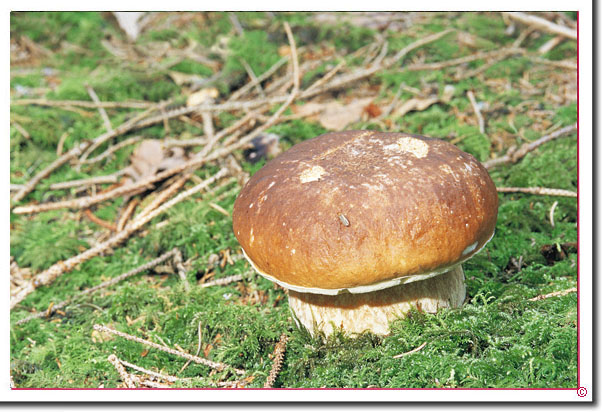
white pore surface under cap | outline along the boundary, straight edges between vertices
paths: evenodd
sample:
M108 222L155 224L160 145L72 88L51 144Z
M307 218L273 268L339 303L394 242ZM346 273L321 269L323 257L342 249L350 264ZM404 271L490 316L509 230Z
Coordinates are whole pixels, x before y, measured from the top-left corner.
M354 294L358 294L376 291L388 288L402 284L424 280L441 274L449 271L460 265L482 250L487 243L493 238L494 234L479 248L468 254L461 260L451 265L429 272L396 278L368 285L359 286L348 288L328 289L305 287L294 285L281 281L270 275L260 270L248 256L242 247L243 254L256 272L265 278L287 289L290 289L302 293L309 293L327 295L336 295L348 292Z

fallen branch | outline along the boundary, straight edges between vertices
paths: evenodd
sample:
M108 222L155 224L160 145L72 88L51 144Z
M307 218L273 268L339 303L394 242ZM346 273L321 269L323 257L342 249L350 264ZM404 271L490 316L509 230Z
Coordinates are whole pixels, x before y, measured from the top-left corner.
M108 149L99 155L93 158L86 159L80 163L88 164L92 164L100 161L108 157L113 153L122 148L135 143L141 140L141 136L133 136L133 137L126 139L119 143L109 147Z
M10 105L34 105L54 107L63 107L76 106L93 109L104 108L121 108L144 109L155 107L157 103L151 102L92 102L88 101L66 100L28 99L21 99L17 100L11 100Z
M229 365L220 362L216 362L180 351L170 348L164 345L160 345L147 340L130 335L96 323L93 327L97 331L110 333L131 341L134 341L158 350L188 359L198 364L204 365L219 371L231 369L237 374L243 375L247 372L240 369L234 368Z
M123 365L130 368L143 373L163 380L171 383L176 382L179 378L170 375L166 375L156 372L149 370L118 358L116 359Z
M521 12L504 12L503 14L524 24L536 27L553 34L560 35L575 40L577 39L577 30L556 24L537 16L531 15Z
M110 130L94 139L92 143L81 156L80 163L84 163L91 153L107 141L115 137L125 133L135 128L139 122L155 110L161 110L168 102L163 102L140 113L123 123L115 129Z
M515 163L528 153L534 150L541 145L557 138L565 136L572 133L577 130L577 124L578 123L565 127L547 135L533 142L523 144L517 151L509 150L505 156L489 160L484 163L485 168L489 169L501 164L510 163Z
M56 278L65 273L69 272L76 266L84 262L108 249L113 247L123 242L144 225L160 214L176 204L205 188L226 175L228 170L223 168L214 175L188 190L180 194L168 202L154 210L144 215L137 218L122 231L117 233L106 241L95 246L65 261L61 261L53 265L48 269L38 275L32 280L24 285L18 292L11 297L10 308L13 308L39 286L51 284Z
M17 202L21 200L34 189L39 182L50 174L73 158L78 157L91 143L88 141L84 141L59 157L47 167L34 176L31 180L26 183L21 190L12 197L13 202Z
M178 250L175 248L170 251L163 254L157 258L150 261L116 277L111 279L91 288L86 289L59 303L51 306L50 311L39 312L22 319L16 322L16 325L20 325L28 322L31 320L44 317L47 317L61 309L79 297L89 295L101 289L107 288L135 275L150 269L173 257L177 252Z
M528 299L530 301L537 301L542 300L553 297L560 296L564 296L574 292L577 292L577 288L572 288L564 290L553 292L547 294L541 295Z
M577 197L577 192L567 190L550 188L540 187L496 187L497 191L503 193L509 193L518 192L531 194L553 196L573 197Z
M117 357L113 354L108 356L108 360L115 368L118 372L126 387L127 388L136 388L136 386L123 366Z

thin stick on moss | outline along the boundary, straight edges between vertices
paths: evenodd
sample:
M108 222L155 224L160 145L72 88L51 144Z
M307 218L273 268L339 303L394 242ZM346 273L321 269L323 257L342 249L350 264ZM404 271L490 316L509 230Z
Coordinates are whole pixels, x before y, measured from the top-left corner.
M186 182L191 176L193 172L187 172L168 187L156 196L156 198L143 209L136 217L136 219L140 218L154 210L158 207L177 192Z
M520 12L504 12L503 14L526 25L533 26L548 32L575 40L577 39L577 30L551 22L540 17Z
M477 103L476 99L472 90L468 90L470 91L467 91L467 97L468 97L478 122L479 130L482 134L485 134L485 122Z
M427 345L427 342L425 342L423 343L417 347L407 352L403 353L393 356L394 359L397 359L411 354L415 353L419 351Z
M11 297L10 307L13 308L38 287L43 285L46 286L52 283L56 278L65 273L69 272L76 266L103 252L108 249L116 246L124 241L150 221L176 204L196 193L204 189L227 174L227 169L221 168L216 174L177 196L156 209L144 215L137 218L120 232L117 233L106 241L95 246L65 261L60 261L38 275L32 280L24 285L21 289Z
M60 136L59 141L57 146L56 153L57 157L59 157L62 155L63 151L64 143L67 137L68 137L68 133L66 132L65 132Z
M286 56L277 62L265 72L251 81L246 84L236 91L229 97L228 101L236 101L239 97L243 95L249 90L268 78L287 62L289 58Z
M123 230L127 223L129 219L132 215L136 207L140 202L141 201L137 198L133 198L127 205L127 206L120 217L119 218L117 223L116 230L119 231Z
M59 100L37 99L20 99L16 100L11 100L10 105L12 106L27 105L35 105L53 107L63 107L76 106L93 109L104 108L120 108L145 109L155 107L157 103L153 102L136 101L116 102L96 102L72 100Z
M238 282L244 279L248 274L246 273L244 274L239 274L226 277L207 282L200 285L201 288L205 288L215 286L221 286L236 282Z
M134 341L158 350L188 359L198 364L204 365L219 371L232 369L237 374L242 375L246 374L246 371L240 369L234 368L229 365L220 362L216 362L200 357L196 356L177 350L134 336L112 329L103 325L96 324L92 327L97 331L110 333L131 341Z
M484 166L488 169L490 169L501 164L512 163L516 163L527 154L543 144L558 138L566 136L576 131L577 129L577 123L565 127L542 137L533 142L525 143L517 150L510 150L503 156L484 162Z
M199 356L202 345L202 330L201 325L203 324L199 321L197 329L198 339L197 349L194 356ZM182 367L179 372L181 374L191 362L190 358Z
M131 363L123 360L119 358L117 359L122 365L143 373L152 376L156 377L165 381L172 383L180 379L174 376L167 375L152 371Z
M69 181L54 183L49 186L50 190L61 190L73 188L78 187L90 186L98 184L117 183L121 173L115 173L114 174L102 176L98 176L89 178L73 180Z
M554 212L558 204L558 201L555 201L550 209L549 216L550 223L552 227L555 227L554 218Z
M109 157L110 155L123 148L136 143L141 140L141 136L133 136L107 148L104 152L93 158L86 159L80 163L87 164L91 164L96 163L105 159Z
M98 107L98 111L108 132L112 131L112 126L110 120L106 111L104 107ZM97 95L93 88L88 84L85 85L85 86L88 93L91 98L96 104L100 103L100 100Z
M123 366L115 354L111 354L107 359L115 368L118 372L127 389L128 388L136 388L136 386Z
M272 368L268 377L264 385L264 388L272 388L275 382L282 367L284 356L286 349L286 345L288 341L288 337L284 332L280 337L279 341L276 345L273 354L273 363Z
M163 254L157 258L150 261L131 270L91 288L86 289L59 303L51 306L50 311L39 312L22 319L16 322L16 325L20 325L28 322L31 320L44 317L47 317L53 313L55 313L76 299L80 297L92 294L97 291L114 285L133 276L152 268L175 256L178 250L175 248L170 251Z
M552 292L547 294L541 295L528 299L530 301L537 301L547 299L552 297L563 296L567 295L571 293L577 292L577 288L574 287L572 288L560 291Z
M39 182L48 176L54 171L65 164L72 159L77 157L90 145L90 141L84 141L59 157L47 167L38 173L21 188L12 198L13 202L17 202L21 200L34 189Z
M166 106L169 102L162 102L136 115L132 118L126 121L116 128L105 133L95 138L92 143L81 156L79 161L81 163L85 162L92 152L109 140L132 130L138 127L139 122L155 110L160 110Z
M539 195L552 196L573 197L577 197L577 192L562 189L558 189L541 187L496 187L497 191L503 193L512 193L516 192L532 194Z

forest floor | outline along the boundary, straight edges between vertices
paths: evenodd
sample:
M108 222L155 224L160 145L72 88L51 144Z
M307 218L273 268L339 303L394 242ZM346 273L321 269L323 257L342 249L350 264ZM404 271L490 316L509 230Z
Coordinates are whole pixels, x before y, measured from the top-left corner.
M553 28L576 29L575 13L538 13L552 25L543 29L502 13L147 13L134 26L140 33L128 39L112 13L11 13L10 242L11 268L11 376L15 387L272 387L527 388L573 388L577 386L577 42ZM295 326L288 308L286 291L252 272L232 231L232 206L244 182L271 157L302 141L329 131L354 129L417 133L450 141L485 164L501 193L496 235L483 251L465 264L467 299L462 308L430 314L416 310L393 323L391 335L313 336ZM149 262L138 274L129 272Z

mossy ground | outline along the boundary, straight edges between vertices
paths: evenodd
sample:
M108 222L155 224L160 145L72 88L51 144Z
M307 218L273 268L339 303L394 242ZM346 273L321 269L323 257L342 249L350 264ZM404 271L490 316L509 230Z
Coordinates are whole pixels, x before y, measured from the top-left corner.
M256 275L240 283L203 289L196 287L211 253L240 250L231 229L231 220L208 205L211 200L230 212L240 187L235 183L200 201L185 201L146 227L150 229L108 254L91 259L47 287L39 288L11 313L11 372L17 387L118 387L122 380L106 358L110 354L152 370L193 379L177 382L175 386L200 387L225 377L193 363L180 373L185 360L115 337L93 334L92 325L100 324L194 353L198 343L197 328L201 323L204 357L249 370L251 387L262 387L273 363L269 357L283 331L291 337L276 387L533 387L564 388L577 386L577 297L576 293L532 302L528 298L577 286L577 254L571 253L563 260L548 262L540 252L542 246L577 241L577 199L521 194L501 194L496 235L483 252L465 264L468 298L464 307L432 315L415 311L394 323L392 335L382 338L367 333L355 339L339 333L327 339L311 336L293 326L284 291ZM567 71L539 64L524 56L512 56L493 65L478 76L457 80L457 66L435 71L404 71L396 67L380 72L364 83L379 89L382 101L390 100L401 84L421 90L428 86L441 93L447 83L456 87L451 101L389 120L390 130L420 133L450 140L483 161L542 135L554 124L574 124L577 115L576 102L546 98L560 87L554 79ZM106 16L98 13L12 13L11 38L26 36L48 51L32 67L12 67L11 92L54 99L89 100L84 84L91 84L102 101L184 99L181 88L167 75L169 70L209 77L216 73L204 64L187 60L150 67L140 62L115 57L103 44L104 39L125 37ZM180 19L176 30L160 19L137 40L142 49L160 43L179 50L192 40L208 48L224 39L223 69L228 75L218 83L221 94L230 92L248 81L240 60L244 58L258 75L279 59L278 48L287 44L280 22L290 21L300 47L319 50L330 47L350 53L377 40L377 30L349 25L314 24L308 13L286 14L240 13L238 17L246 29L243 36L236 36L226 13L204 13ZM28 105L11 107L11 117L30 133L26 138L11 124L10 183L23 183L55 159L58 140L66 133L65 150L83 139L96 137L104 131L101 119L94 110L73 111ZM10 251L17 263L38 272L93 245L104 230L75 211L53 211L30 216L11 215ZM405 31L382 31L389 42L389 56L421 36L454 26L477 39L471 47L449 35L410 55L408 60L442 61L511 45L519 34L507 35L502 17L496 13L431 13ZM541 186L577 191L577 141L574 135L543 145L516 164L494 168L490 173L497 186ZM192 266L187 278L194 288L187 293L176 276L146 273L68 305L62 316L13 325L34 309L40 312L78 292L131 269L177 246ZM57 200L66 192L49 190L50 183L116 172L128 164L131 146L97 167L77 171L65 165L45 180L23 202ZM321 125L304 120L291 120L268 130L281 136L283 149L326 131ZM478 100L488 105L486 134L480 133L465 91L473 90ZM543 57L555 60L576 58L576 43L567 41ZM170 136L199 135L202 130L188 123L170 121ZM114 220L123 198L99 205L94 211L102 219ZM248 272L248 265L242 260L215 270L215 278ZM527 38L522 46L533 53L552 36L542 33ZM162 124L137 132L147 138L167 137ZM108 109L113 126L123 122L130 109ZM367 119L348 128L381 128L380 124ZM426 343L420 351L400 358L392 358ZM252 173L263 165L244 163L243 168ZM554 228L547 215L556 200ZM338 92L337 97L353 96L354 87ZM201 178L211 175L211 167L196 172ZM464 71L480 67L484 61L474 61ZM525 79L541 92L524 89ZM234 119L223 113L222 128ZM413 97L409 91L402 91L401 100ZM317 76L326 71L323 67L310 75ZM361 59L350 59L349 64L361 64ZM163 219L170 223L155 227ZM521 259L520 268L511 262Z

